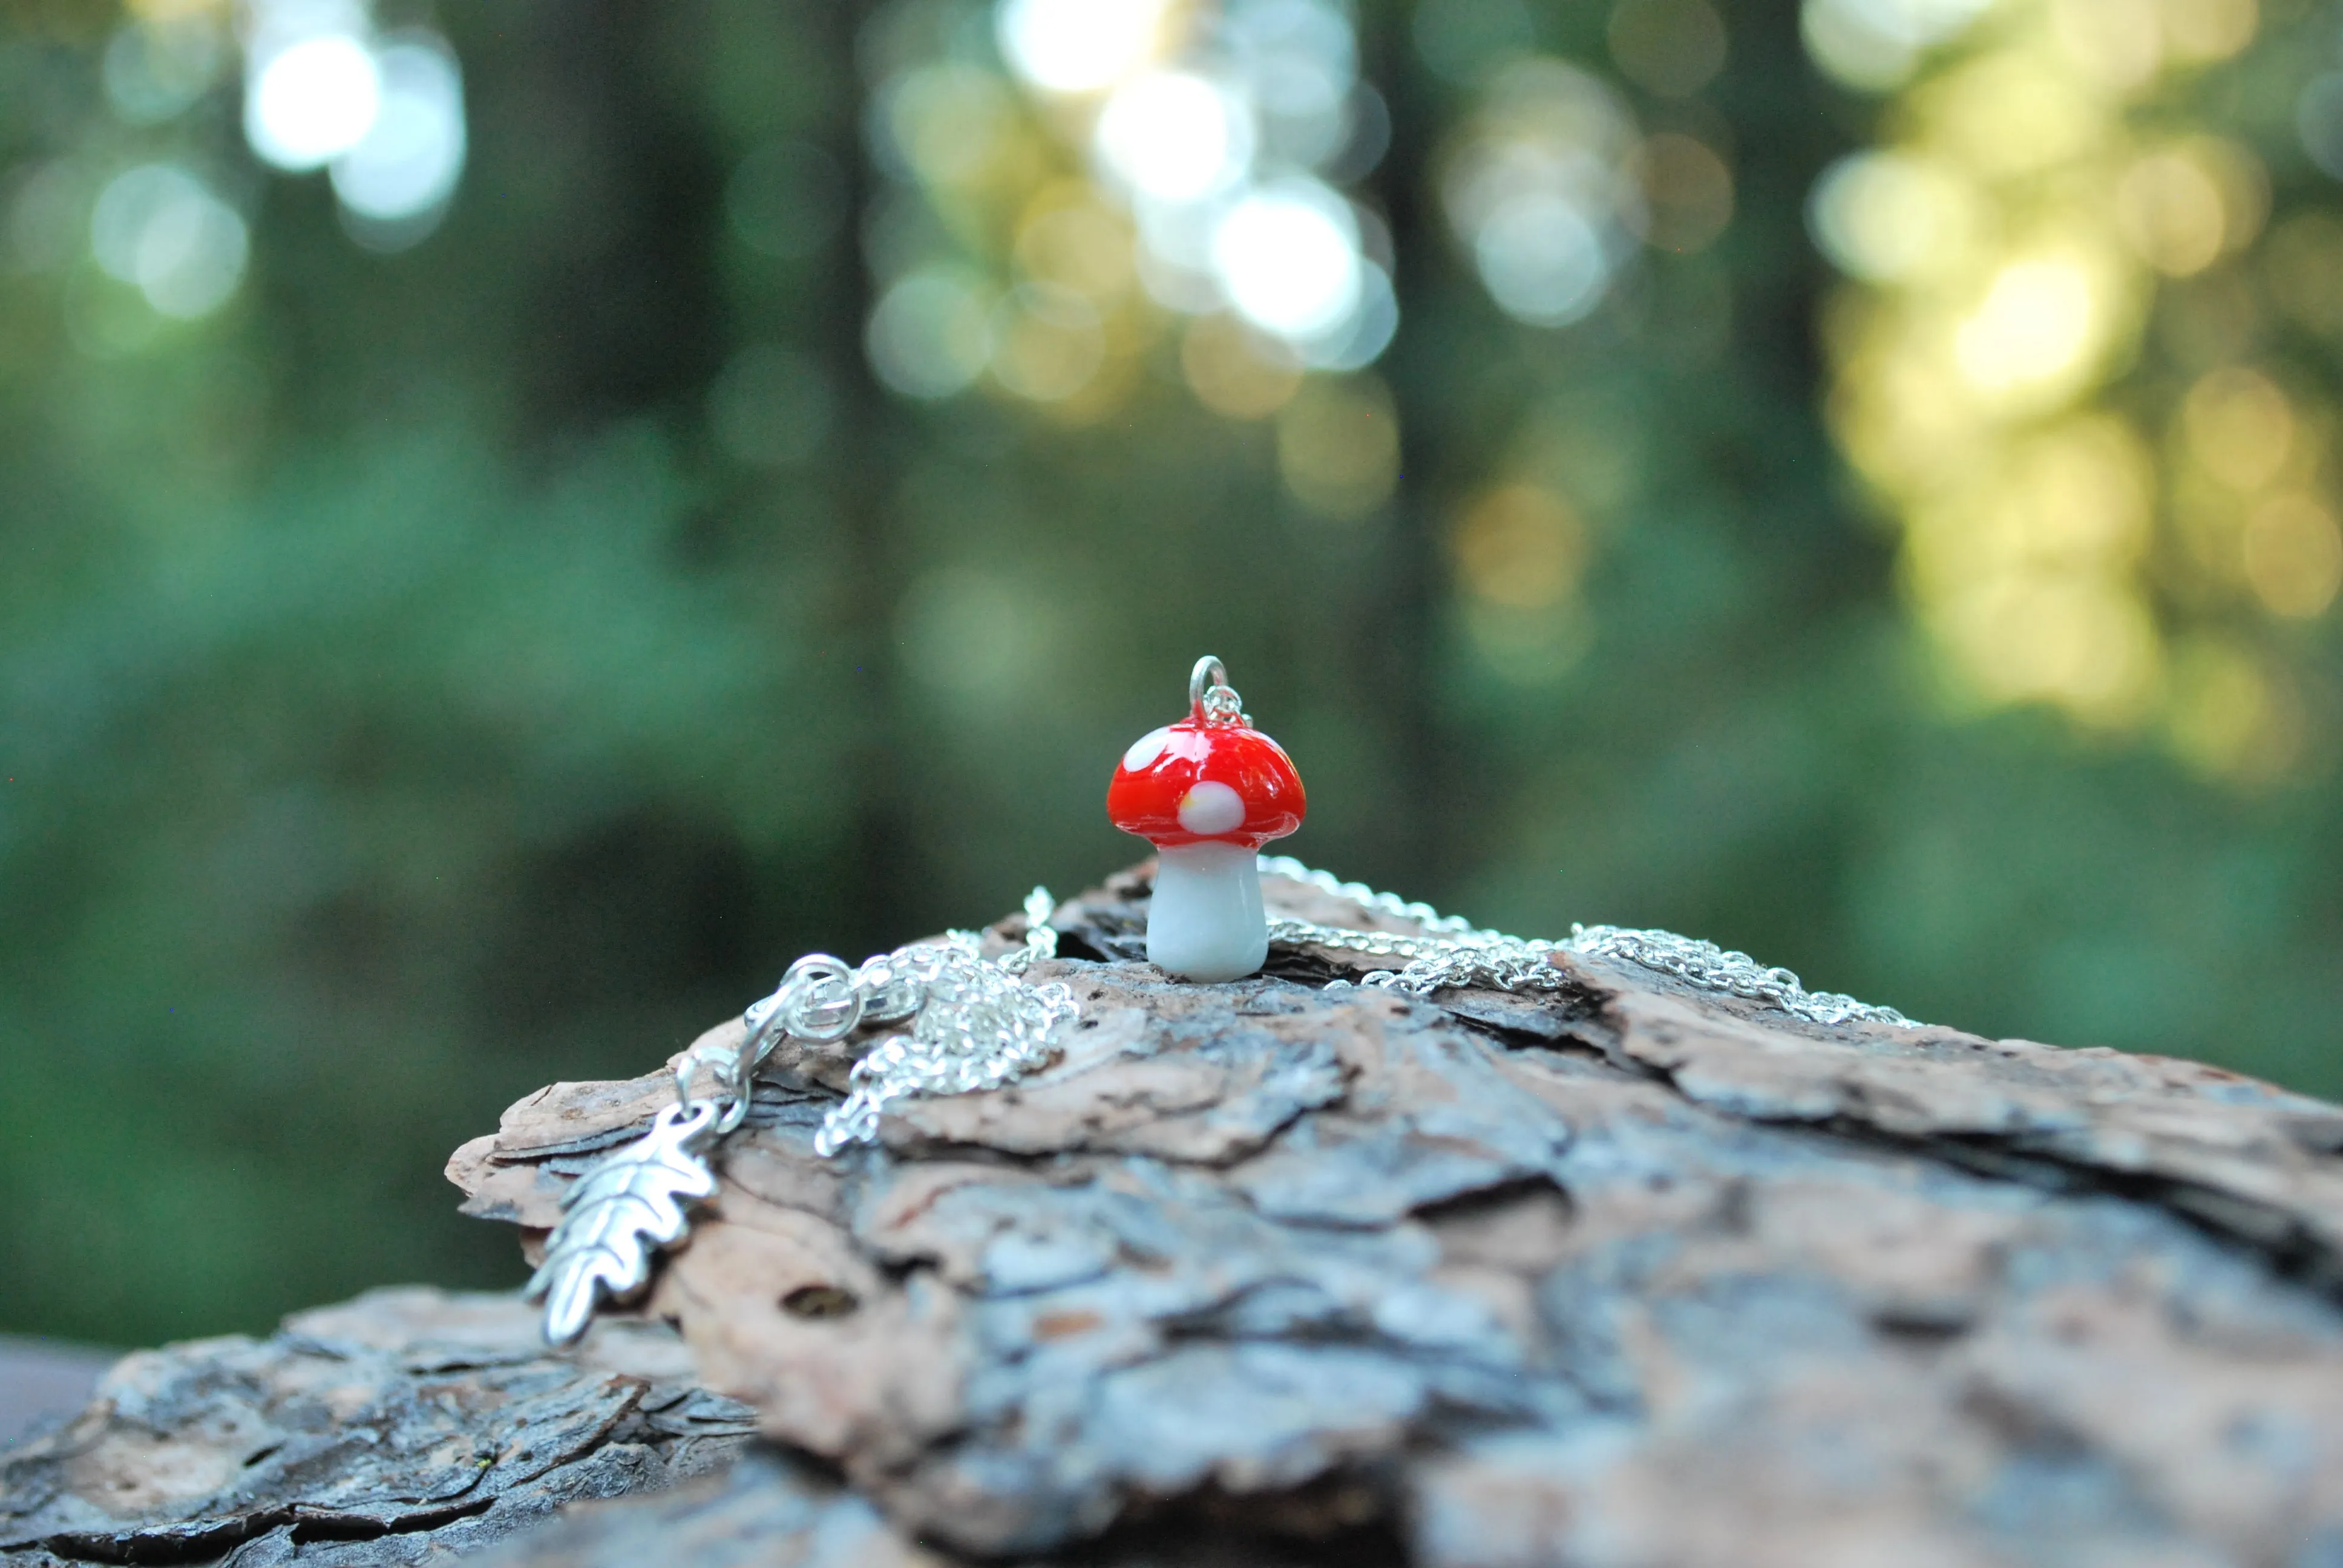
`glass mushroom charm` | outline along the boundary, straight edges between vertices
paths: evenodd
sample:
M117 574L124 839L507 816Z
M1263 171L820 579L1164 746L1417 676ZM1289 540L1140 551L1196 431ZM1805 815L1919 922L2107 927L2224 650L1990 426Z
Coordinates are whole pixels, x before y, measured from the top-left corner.
M1149 960L1172 974L1206 982L1233 980L1258 970L1267 954L1267 930L1256 855L1262 844L1294 832L1307 809L1303 788L1292 761L1275 741L1252 728L1217 658L1200 659L1191 678L1189 718L1144 735L1126 750L1109 785L1108 815L1116 828L1149 839L1160 852L1146 939Z

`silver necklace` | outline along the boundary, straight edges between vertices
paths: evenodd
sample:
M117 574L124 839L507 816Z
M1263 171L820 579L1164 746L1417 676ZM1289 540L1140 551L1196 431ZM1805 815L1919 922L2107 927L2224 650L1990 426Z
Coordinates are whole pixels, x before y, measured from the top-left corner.
M1372 910L1417 924L1428 934L1420 936L1328 927L1292 919L1271 920L1272 944L1305 945L1406 960L1403 968L1373 971L1357 982L1426 998L1441 989L1473 987L1513 991L1560 990L1571 981L1547 960L1553 952L1624 960L1707 990L1755 1000L1805 1020L1825 1025L1866 1022L1909 1026L1911 1021L1894 1009L1866 1004L1841 993L1807 991L1792 970L1762 965L1748 955L1662 930L1573 924L1571 937L1562 941L1519 938L1471 926L1467 920L1309 868L1290 857L1262 857L1261 871L1299 881Z
M1000 1087L1045 1064L1056 1055L1055 1032L1079 1012L1066 984L1027 980L1030 966L1056 953L1055 903L1040 887L1026 900L1026 944L999 958L984 959L976 933L953 930L940 942L911 944L854 967L821 953L794 962L773 992L747 1010L739 1045L696 1046L676 1065L676 1097L642 1137L598 1160L568 1191L544 1260L524 1293L545 1301L544 1332L549 1343L568 1344L584 1333L599 1302L626 1298L648 1282L657 1253L688 1235L690 1206L716 1193L710 1153L748 1115L755 1075L782 1042L831 1043L869 1024L907 1024L874 1043L850 1070L849 1095L827 1112L814 1143L822 1157L874 1140L886 1106L903 1097L950 1095ZM1564 942L1514 938L1279 857L1262 857L1259 869L1420 927L1421 935L1335 927L1281 917L1269 921L1272 946L1316 948L1403 960L1401 968L1373 970L1355 983L1420 997L1463 986L1513 991L1558 990L1573 982L1549 960L1555 951L1626 960L1701 988L1758 1001L1814 1023L1909 1023L1901 1013L1835 993L1806 991L1794 973L1668 930L1575 925ZM710 1091L695 1092L704 1073Z

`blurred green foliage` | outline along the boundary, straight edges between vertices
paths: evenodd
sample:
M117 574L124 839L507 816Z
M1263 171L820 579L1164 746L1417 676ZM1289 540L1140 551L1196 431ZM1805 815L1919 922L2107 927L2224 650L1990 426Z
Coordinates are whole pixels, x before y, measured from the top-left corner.
M393 255L351 243L321 177L266 175L242 151L232 82L165 124L127 124L102 86L112 9L57 0L16 11L0 40L0 161L15 226L0 317L0 1327L128 1342L262 1324L284 1309L395 1278L485 1285L520 1277L508 1231L458 1220L439 1164L512 1100L548 1081L642 1072L816 947L852 955L1009 910L1037 879L1068 891L1139 856L1102 819L1103 781L1122 745L1176 713L1192 658L1214 651L1311 786L1302 859L1529 934L1583 920L1669 926L1749 950L1826 985L1969 1029L2194 1055L2338 1094L2343 842L2328 758L2335 638L2320 620L2291 644L2311 739L2282 778L2207 782L2146 741L2034 709L1968 714L1898 600L1891 540L1870 524L1823 427L1816 317L1833 281L1800 220L1816 172L1871 133L1871 111L1815 75L1784 0L1732 7L1730 63L1702 101L1634 99L1650 126L1683 125L1733 152L1734 221L1713 246L1638 259L1601 311L1562 329L1519 325L1493 307L1433 210L1434 152L1474 101L1469 81L1427 68L1419 11L1377 4L1358 18L1365 66L1390 100L1393 146L1362 190L1390 219L1403 326L1376 368L1401 430L1396 492L1345 517L1296 498L1287 424L1209 412L1182 382L1176 343L1142 344L1111 412L1057 420L981 389L924 405L872 379L858 216L901 207L865 146L876 35L984 51L983 5L898 5L871 17L809 0L497 1L437 15L465 69L471 158L443 227ZM148 320L127 288L32 232L38 176L88 196L117 167L159 156L203 168L248 217L251 260L234 298L201 320ZM1571 499L1587 531L1569 595L1496 611L1457 588L1456 516L1496 480L1525 476ZM744 352L762 345L819 367L822 437L769 463L719 437ZM803 245L758 245L736 181L779 139L829 150L839 216ZM1602 13L1443 2L1493 39L1609 71Z

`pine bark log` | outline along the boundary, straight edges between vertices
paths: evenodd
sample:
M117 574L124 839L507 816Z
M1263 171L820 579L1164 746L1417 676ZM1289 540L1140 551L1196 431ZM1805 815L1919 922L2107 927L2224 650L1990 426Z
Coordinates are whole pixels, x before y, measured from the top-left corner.
M662 1268L639 1312L598 1326L569 1369L568 1465L629 1444L599 1346L677 1325L705 1394L768 1439L730 1472L658 1493L702 1460L630 1458L624 1494L506 1541L496 1563L902 1563L1065 1555L1089 1562L1411 1563L1439 1568L2332 1565L2343 1555L2343 1110L2197 1063L1912 1028L1816 1025L1623 963L1556 957L1562 989L1538 997L1462 990L1423 1000L1355 985L1373 962L1338 950L1279 951L1263 978L1218 987L1173 983L1139 960L1146 881L1130 873L1061 910L1061 958L1034 972L1071 985L1083 1010L1054 1066L1001 1091L900 1105L876 1147L821 1160L811 1138L860 1041L786 1063L721 1154L719 1200ZM116 1442L111 1473L183 1473L191 1427L129 1410L116 1386L75 1432L1 1471L0 1546L53 1553L207 1523L223 1493L110 1501L70 1467ZM672 1091L663 1071L630 1082L558 1085L523 1101L449 1164L471 1211L542 1236L579 1170L641 1129ZM268 1507L386 1510L261 1491L238 1518L275 1522L296 1562L333 1543ZM1326 923L1401 925L1272 878L1272 906ZM280 1380L307 1352L280 1335L240 1377ZM533 1495L516 1479L464 1517L476 1531ZM502 1417L452 1392L447 1442ZM463 1545L427 1521L400 1538L420 1551ZM447 1506L435 1481L407 1479L408 1510ZM449 1373L459 1391L513 1373L502 1365Z

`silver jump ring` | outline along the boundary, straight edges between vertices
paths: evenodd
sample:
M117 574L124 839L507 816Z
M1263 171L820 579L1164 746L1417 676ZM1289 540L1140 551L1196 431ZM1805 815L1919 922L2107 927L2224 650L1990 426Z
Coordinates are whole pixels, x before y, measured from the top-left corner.
M1208 654L1198 660L1192 670L1189 691L1192 709L1202 709L1207 684L1226 689L1228 683L1225 669L1221 659Z
M809 954L792 964L784 978L783 988L792 998L787 1027L789 1033L809 1042L823 1043L842 1039L858 1026L864 1012L864 1000L854 984L854 971L841 960L826 954Z
M703 1060L695 1052L689 1052L673 1071L678 1101L670 1111L696 1115L703 1109L715 1119L714 1131L719 1136L730 1132L744 1120L749 1107L749 1095L742 1091L743 1085L725 1083L726 1075L721 1063L708 1063L716 1076L719 1093L724 1099L695 1099L691 1093L692 1077Z
M1192 718L1199 722L1219 725L1232 724L1250 726L1252 720L1242 711L1242 699L1227 681L1224 667L1216 657L1207 655L1199 660L1192 672L1190 691Z
M712 1101L699 1101L663 1108L655 1120L656 1124L680 1131L685 1148L695 1148L714 1129L719 1107Z

